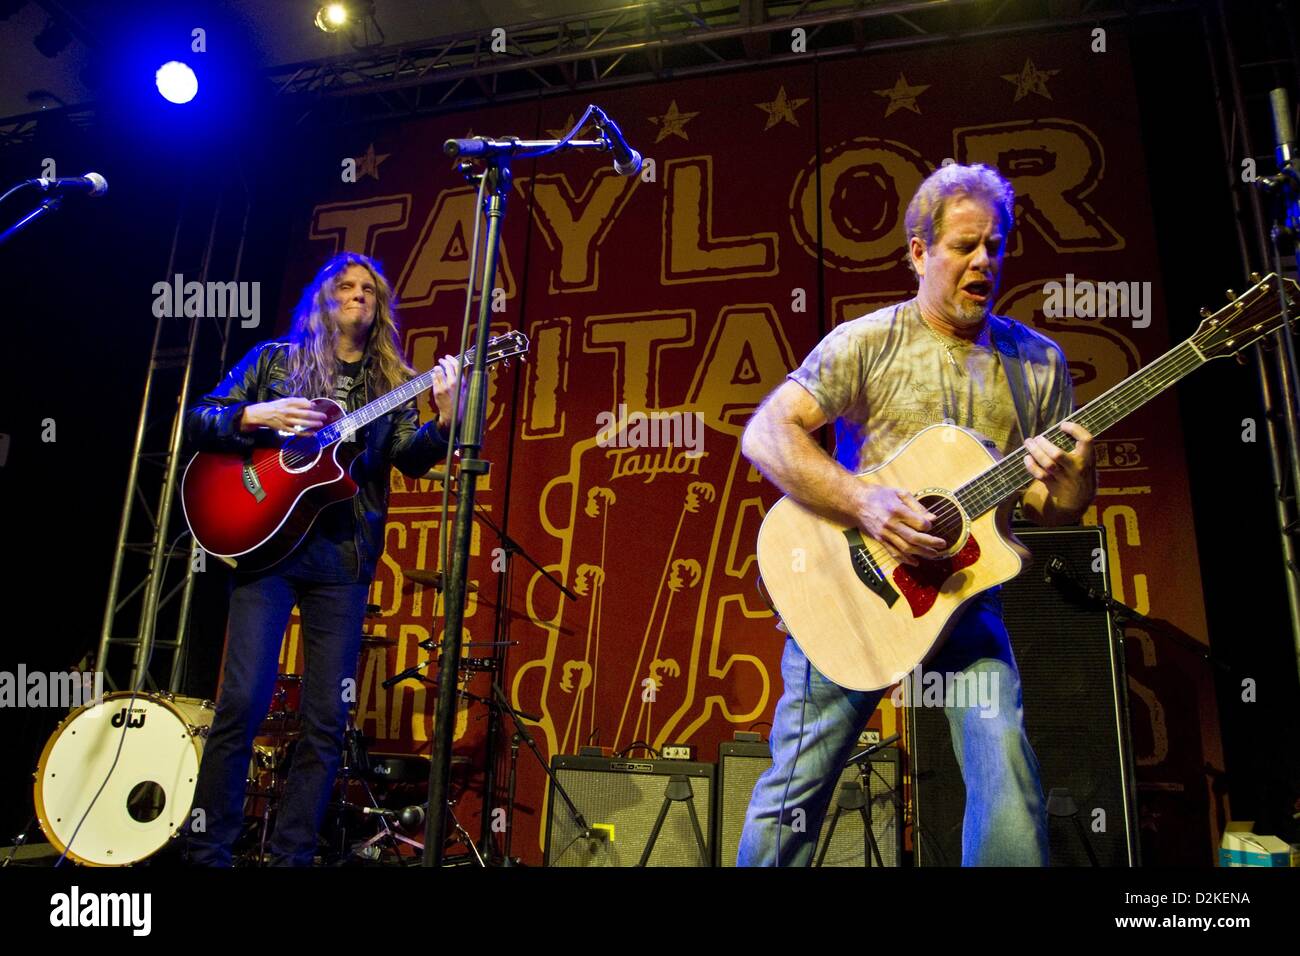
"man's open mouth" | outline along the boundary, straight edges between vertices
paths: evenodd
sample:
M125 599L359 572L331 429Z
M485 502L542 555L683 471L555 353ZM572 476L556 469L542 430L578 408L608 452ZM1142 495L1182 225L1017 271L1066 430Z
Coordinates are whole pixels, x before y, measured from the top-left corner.
M963 292L973 299L980 302L986 302L992 290L992 286L990 282L980 281L969 283L962 288Z

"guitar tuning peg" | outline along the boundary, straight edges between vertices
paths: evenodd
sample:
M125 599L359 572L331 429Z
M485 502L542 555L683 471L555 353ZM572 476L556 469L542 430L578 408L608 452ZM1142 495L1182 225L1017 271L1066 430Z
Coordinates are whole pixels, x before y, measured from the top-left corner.
M1226 291L1226 295L1229 302L1233 301L1237 298L1236 293L1230 288Z
M1202 306L1199 313L1202 318L1209 318L1212 313L1208 306Z
M1252 284L1258 284L1262 279L1261 275L1256 270L1250 273L1249 277Z

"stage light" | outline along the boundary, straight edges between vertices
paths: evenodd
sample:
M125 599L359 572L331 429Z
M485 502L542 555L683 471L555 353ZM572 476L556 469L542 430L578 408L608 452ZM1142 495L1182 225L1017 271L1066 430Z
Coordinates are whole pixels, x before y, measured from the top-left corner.
M178 61L168 61L156 71L156 85L161 95L170 102L178 104L189 103L197 93L198 83L193 70L187 65Z
M318 9L315 20L315 25L324 32L333 33L345 27L353 18L347 4L339 2L324 4Z
M359 49L368 48L383 42L383 32L375 18L375 0L346 0L346 2L334 2L321 5L317 10L314 24L325 33L347 33L353 45ZM372 28L378 36L378 40L372 39L370 32Z

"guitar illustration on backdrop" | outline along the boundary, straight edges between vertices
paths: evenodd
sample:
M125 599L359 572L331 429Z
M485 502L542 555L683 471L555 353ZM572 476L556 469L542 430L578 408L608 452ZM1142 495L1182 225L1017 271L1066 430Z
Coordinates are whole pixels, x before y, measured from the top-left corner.
M770 509L760 528L756 547L761 576L773 606L809 660L830 680L848 689L873 690L894 684L929 656L951 629L964 606L982 592L1017 576L1026 567L1031 555L1010 531L1010 513L1018 493L1034 481L1018 454L998 460L970 430L948 423L925 427L884 463L855 477L880 486L908 489L937 520L929 532L948 544L941 557L911 566L900 564L863 532L785 496ZM1277 275L1252 276L1253 287L1205 319L1189 339L1085 405L1067 418L1097 436L1209 360L1236 354L1282 326ZM1073 451L1076 442L1056 425L1043 435L1062 450ZM1292 317L1300 300L1300 285L1288 278L1282 282Z
M285 558L305 536L322 508L356 495L358 486L349 473L353 463L364 448L364 442L351 440L363 427L431 388L435 367L349 414L332 398L314 398L311 408L326 415L326 424L311 436L265 432L276 437L268 445L245 452L200 452L189 462L182 480L181 497L185 517L197 543L208 553L236 564L242 570L262 570ZM486 367L528 353L529 341L522 332L512 331L490 338L485 356ZM463 355L462 368L473 362L473 347Z

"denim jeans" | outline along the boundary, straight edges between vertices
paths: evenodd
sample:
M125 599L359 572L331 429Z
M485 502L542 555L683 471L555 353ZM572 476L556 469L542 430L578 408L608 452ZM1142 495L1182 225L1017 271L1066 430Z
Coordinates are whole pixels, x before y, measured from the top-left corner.
M968 607L936 656L925 665L921 685L933 684L929 674L964 676L944 682L951 688L943 700L955 752L967 790L962 842L962 865L1045 866L1047 862L1047 822L1038 764L1024 732L1019 675L1001 613L1000 588L984 594ZM781 667L785 687L776 709L771 733L772 765L759 779L752 794L739 847L737 865L810 865L824 818L838 786L840 773L884 691L852 691L828 681L807 659L793 639L787 639ZM987 689L989 696L981 700L974 687Z
M350 695L344 694L343 681L355 678L369 582L356 582L354 572L315 568L307 548L269 572L255 577L237 576L231 596L227 647L221 692L199 770L193 807L204 812L202 830L191 811L187 841L189 862L200 865L231 866L232 848L244 821L245 788L254 739L270 705L278 669L278 651L292 608L299 605L306 664L300 704L303 732L295 751L270 844L273 865L310 866L315 853L317 836L340 761Z

